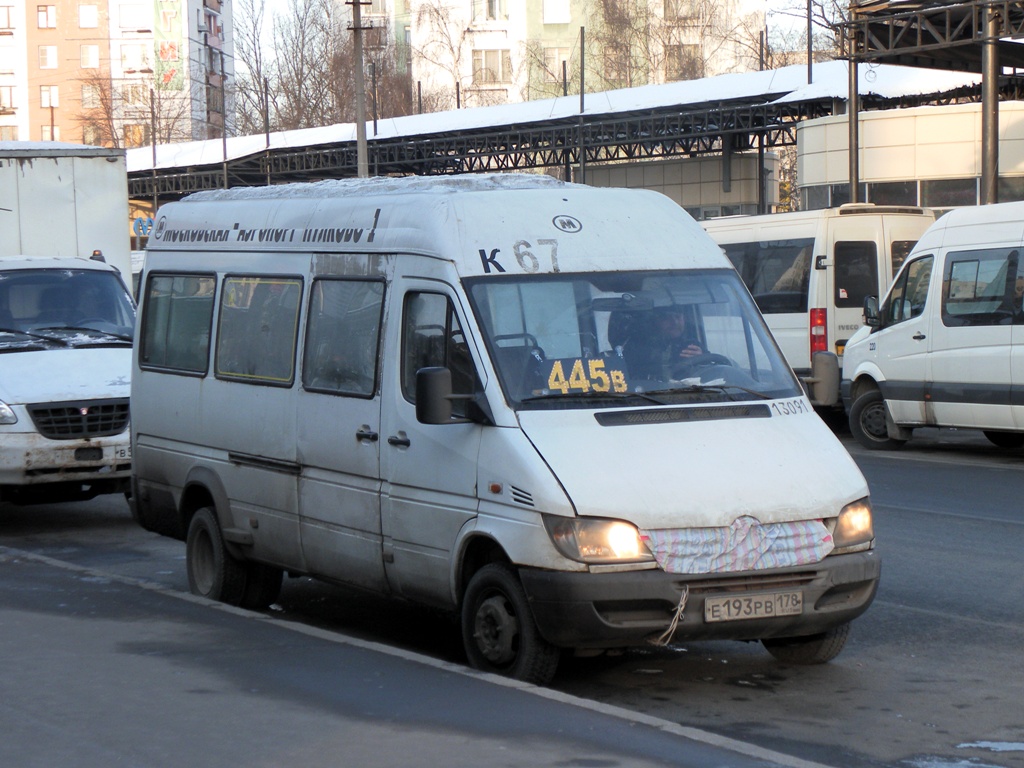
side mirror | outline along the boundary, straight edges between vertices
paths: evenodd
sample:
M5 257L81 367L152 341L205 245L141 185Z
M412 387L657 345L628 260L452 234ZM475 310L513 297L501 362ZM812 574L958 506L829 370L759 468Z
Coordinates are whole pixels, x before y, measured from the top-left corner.
M452 422L452 392L451 371L444 367L426 367L418 370L416 374L416 415L418 422L426 424L444 424Z
M874 296L867 296L864 301L864 311L863 315L865 325L874 328L880 327L880 319L878 303L878 297Z

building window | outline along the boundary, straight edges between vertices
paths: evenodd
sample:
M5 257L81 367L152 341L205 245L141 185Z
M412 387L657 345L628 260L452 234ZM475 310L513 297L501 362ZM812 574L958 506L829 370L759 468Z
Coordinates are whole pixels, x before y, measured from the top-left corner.
M101 107L101 96L100 87L96 84L84 84L82 87L82 109L96 109Z
M95 146L103 146L103 140L102 133L99 127L94 125L85 125L83 128L83 143Z
M666 71L666 80L673 81L693 79L704 77L704 69L699 45L693 44L685 44L681 45L665 45Z
M39 69L57 69L57 46L39 46L38 53Z
M371 0L369 8L365 12L372 15L387 15L387 0Z
M918 205L917 181L901 181L899 182L880 182L868 184L869 202L880 205Z
M143 106L149 104L149 98L148 87L144 84L133 83L122 86L121 91L123 101L127 104L138 106Z
M40 106L44 109L59 107L59 86L53 85L44 85L40 87Z
M123 146L127 148L143 146L148 143L148 130L149 126L146 124L127 124L123 126L122 136L123 134Z
M562 80L563 68L563 63L568 64L571 58L572 53L571 49L565 48L544 48L544 57L545 79L554 82L559 82Z
M98 6L93 4L84 4L79 6L79 27L84 29L89 28L98 28Z
M119 7L119 27L123 30L134 30L141 31L150 27L145 7L138 4L121 4Z
M18 130L17 126L0 126L0 141L18 141Z
M15 69L15 51L13 47L0 47L0 74L13 74Z
M571 22L571 13L569 0L544 0L543 11L543 24L567 24Z
M978 178L962 178L960 179L921 180L921 196L923 206L942 209L963 206L973 206L978 204Z
M141 71L150 69L148 51L146 46L139 44L126 44L121 46L120 50L121 54L121 66L126 71Z
M473 84L507 83L511 82L511 59L509 50L473 50Z
M0 5L0 30L14 30L14 6Z
M472 19L474 22L487 21L503 21L508 19L506 0L472 0Z
M0 86L0 112L6 112L14 109L14 86Z
M998 198L1000 202L1007 202L1024 200L1024 177L999 177L998 182Z
M39 29L50 28L56 28L56 5L37 5L37 25Z
M81 68L86 69L94 69L99 67L99 45L87 44L80 47L80 54Z
M695 19L696 15L694 4L691 0L664 0L663 9L664 18L669 21L680 22L691 22Z
M60 141L60 126L53 126L46 124L41 127L41 139L44 141Z

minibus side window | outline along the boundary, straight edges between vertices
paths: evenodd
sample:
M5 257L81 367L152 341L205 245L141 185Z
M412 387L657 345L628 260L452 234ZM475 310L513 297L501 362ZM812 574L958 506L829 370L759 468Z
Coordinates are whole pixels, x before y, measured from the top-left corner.
M795 239L727 244L722 246L763 314L794 313L805 313L808 309L808 295L814 238L799 238Z
M925 308L932 269L933 257L928 255L910 263L894 284L889 296L888 303L882 309L883 325L887 327L921 315Z
M470 395L474 393L476 379L475 370L466 340L453 306L445 295L432 293L414 292L406 295L404 304L402 338L402 388L404 397L410 402L415 403L416 373L420 368L439 366L446 367L452 372L452 394ZM466 416L466 401L454 400L453 405L453 415L461 417Z
M984 249L948 253L943 279L942 302L942 321L947 327L997 325L1012 323L1019 257L1017 249Z
M834 250L835 274L834 301L836 308L861 308L867 296L879 294L877 249L875 243L868 241L836 242Z
M205 374L207 370L216 281L214 276L198 274L151 274L147 282L140 340L139 362L142 368L160 368L190 374Z
M215 375L219 378L234 379L256 384L290 386L294 379L295 357L302 281L298 278L267 276L230 276L224 279L221 295L217 348L215 359Z
M372 397L376 390L378 353L385 286L382 281L327 279L315 280L310 295L302 378L305 389L362 397Z

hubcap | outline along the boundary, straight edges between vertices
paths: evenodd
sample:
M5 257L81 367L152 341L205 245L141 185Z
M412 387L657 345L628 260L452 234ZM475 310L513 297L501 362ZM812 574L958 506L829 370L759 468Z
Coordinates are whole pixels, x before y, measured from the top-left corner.
M516 643L518 636L518 622L506 599L499 594L482 602L476 612L474 626L474 638L481 653L491 664L502 665L512 661L516 655Z
M884 440L888 438L888 433L886 423L886 416L884 404L880 403L876 403L864 409L861 415L861 425L863 430L868 436L878 440Z
M197 588L202 595L207 595L212 591L214 580L214 560L212 543L210 537L206 531L200 531L196 537L191 560L192 566L192 574Z

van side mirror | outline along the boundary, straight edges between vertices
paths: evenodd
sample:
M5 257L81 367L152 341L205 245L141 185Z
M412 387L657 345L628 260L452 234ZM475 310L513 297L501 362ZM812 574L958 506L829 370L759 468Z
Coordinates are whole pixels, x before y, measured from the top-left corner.
M865 325L876 329L880 324L880 318L878 304L878 297L874 296L867 296L864 300L864 309L863 316Z

